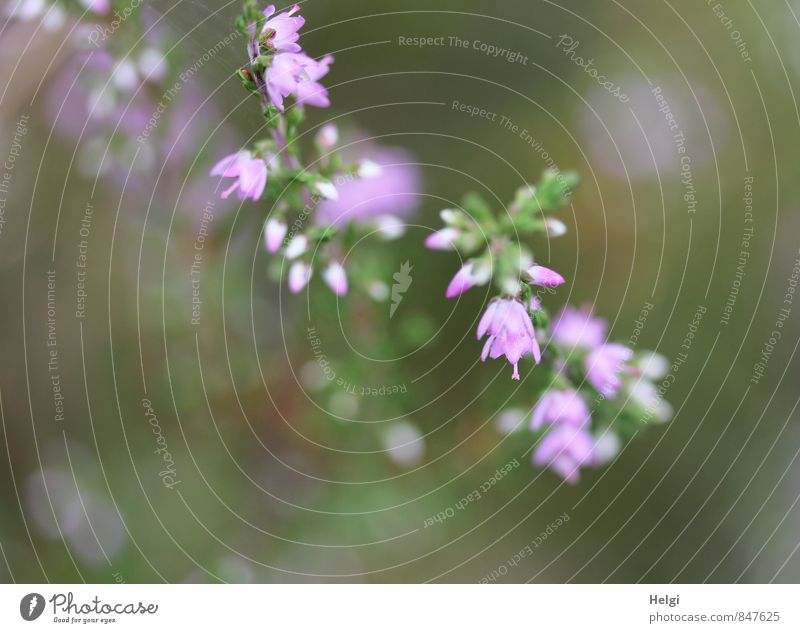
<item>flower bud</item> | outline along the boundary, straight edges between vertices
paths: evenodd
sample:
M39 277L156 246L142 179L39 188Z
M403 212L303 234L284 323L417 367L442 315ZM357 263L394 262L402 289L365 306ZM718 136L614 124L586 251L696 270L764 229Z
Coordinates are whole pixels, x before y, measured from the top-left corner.
M565 224L561 221L555 218L548 218L545 222L545 227L547 231L551 237L558 237L563 235L567 232L567 228Z
M455 275L448 286L446 293L446 298L453 298L465 292L474 286L475 282L472 271L474 265L473 262L467 262Z
M271 218L266 222L265 235L265 242L268 251L273 253L278 251L287 232L287 226L284 221L276 218Z
M341 296L346 295L348 291L348 283L345 269L343 267L339 262L331 262L325 271L323 275L324 280L326 283L336 295Z
M323 197L330 200L338 200L338 192L335 186L330 181L321 179L317 181L314 185L318 193Z
M455 247L453 243L461 234L461 230L450 227L447 227L434 232L425 239L425 246L430 249L435 250L454 250Z
M326 150L330 150L334 148L338 142L339 134L337 126L332 123L327 123L321 127L316 137L317 144L322 148Z
M308 247L308 239L303 233L292 238L286 247L285 252L286 257L290 259L294 259L305 253Z
M292 264L289 271L288 282L289 290L293 293L299 293L308 283L312 274L312 268L308 263L301 261L297 261Z
M534 264L525 269L525 273L530 279L530 283L537 285L551 287L561 285L565 283L564 278L559 274L553 270L546 267Z

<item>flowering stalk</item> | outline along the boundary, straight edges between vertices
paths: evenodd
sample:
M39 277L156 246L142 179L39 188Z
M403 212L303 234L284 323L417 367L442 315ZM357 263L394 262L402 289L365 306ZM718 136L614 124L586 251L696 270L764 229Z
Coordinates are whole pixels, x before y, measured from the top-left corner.
M212 176L227 180L221 195L225 197L236 192L240 200L260 201L264 198L276 201L264 225L265 246L270 253L282 253L286 266L271 268L287 278L290 291L300 293L314 276L315 269L331 291L340 296L346 294L350 286L343 256L361 235L377 229L385 239L402 235L401 214L383 213L380 205L364 208L360 198L373 199L376 185L390 192L403 181L403 174L386 175L378 161L366 159L348 163L336 149L340 133L334 124L324 124L316 134L313 152L303 154L298 140L305 117L305 106L329 107L328 90L319 82L329 71L334 58L329 54L316 59L308 55L299 44L300 30L305 22L298 5L278 14L272 4L263 9L256 0L246 0L242 16L237 17L236 26L246 39L248 62L236 72L245 88L258 98L269 135L237 153L222 158L211 171ZM342 198L342 210L335 205Z
M455 250L464 262L448 286L446 296L451 299L475 287L492 283L498 291L484 312L477 329L478 340L486 337L480 360L503 358L512 365L512 379L521 380L519 365L527 357L549 374L550 386L541 393L533 409L530 427L540 437L531 458L535 466L550 468L570 483L578 482L580 468L602 465L615 457L621 448L621 437L630 436L650 420L666 421L672 414L653 381L663 377L667 361L656 354L638 354L624 345L607 341L605 321L592 316L590 309L563 308L552 323L541 301L541 294L565 283L564 276L537 261L526 239L541 234L555 238L567 232L564 223L549 214L567 205L578 182L576 174L546 170L539 185L520 188L504 214L496 215L475 193L464 198L460 209L446 209L440 213L445 226L429 236L425 244L433 250Z

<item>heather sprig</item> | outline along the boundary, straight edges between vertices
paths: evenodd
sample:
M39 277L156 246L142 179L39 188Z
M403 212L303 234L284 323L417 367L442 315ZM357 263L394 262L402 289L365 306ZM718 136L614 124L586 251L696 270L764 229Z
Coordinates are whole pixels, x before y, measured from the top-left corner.
M278 14L272 4L263 9L256 0L247 0L235 25L247 41L247 63L236 72L245 89L258 98L268 136L235 154L221 158L210 175L229 180L221 195L226 197L235 191L241 200L272 200L273 204L264 225L265 247L271 253L281 253L284 259L270 269L277 275L284 274L291 292L300 292L318 270L323 280L336 295L345 295L350 287L343 257L362 233L375 230L387 240L402 234L403 223L373 191L376 185L387 192L408 181L408 169L384 170L379 161L368 158L347 161L337 149L340 133L334 124L328 123L317 129L311 151L301 149L306 106L329 107L328 91L320 81L328 72L334 60L330 54L317 59L308 55L299 44L300 30L305 22L298 5ZM359 202L367 195L374 198L366 207ZM342 212L333 205L343 196Z
M657 354L636 354L627 346L608 341L606 322L593 316L589 306L579 310L566 306L552 322L541 300L541 294L565 283L565 277L536 260L533 247L536 237L555 238L567 232L564 223L551 214L568 205L579 179L575 173L547 170L538 184L521 187L502 213L497 213L477 194L466 195L459 209L445 209L440 213L445 226L431 234L425 242L429 249L457 251L463 263L444 292L451 299L476 286L493 285L498 293L490 301L477 327L477 338L485 338L481 360L503 358L512 365L512 379L521 380L520 365L526 357L532 359L549 383L534 405L530 427L540 438L531 456L534 465L551 469L570 483L578 482L580 468L600 466L614 458L621 448L621 438L628 437L650 421L666 421L672 414L653 381L663 378L668 361Z

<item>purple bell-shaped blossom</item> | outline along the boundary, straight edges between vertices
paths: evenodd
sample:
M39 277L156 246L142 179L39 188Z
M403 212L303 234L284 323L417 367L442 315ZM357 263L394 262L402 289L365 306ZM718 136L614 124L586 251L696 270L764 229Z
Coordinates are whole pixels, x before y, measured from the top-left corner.
M523 304L515 299L501 299L491 302L479 323L477 334L479 339L488 333L489 335L484 346L481 358L484 362L487 357L494 359L504 356L513 367L512 379L520 380L518 368L519 361L526 354L532 354L537 364L541 359L541 352L536 338L533 324L529 315Z

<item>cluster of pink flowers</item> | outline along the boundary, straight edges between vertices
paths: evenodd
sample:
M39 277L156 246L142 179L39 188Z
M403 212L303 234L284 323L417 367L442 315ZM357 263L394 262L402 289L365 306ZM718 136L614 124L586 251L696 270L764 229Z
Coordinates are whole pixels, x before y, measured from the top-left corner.
M267 19L259 35L254 33L248 46L252 62L261 55L262 38L266 39L267 45L274 53L263 79L259 78L259 86L262 86L274 106L284 112L284 98L294 96L298 105L307 104L323 107L329 106L327 90L317 81L328 72L333 59L329 54L320 61L315 61L303 52L297 41L299 37L299 30L305 23L304 18L296 14L300 9L298 5L285 12L275 15L275 5L270 5L262 12ZM234 182L222 194L223 199L236 190L241 200L248 199L259 200L265 189L271 157L254 155L246 150L225 157L217 163L211 171L211 176L233 178Z
M564 190L559 175L545 172L541 185L522 187L508 210L514 223L505 223L490 217L491 212L484 200L465 197L462 208L442 210L441 216L446 226L432 233L425 242L428 249L457 251L465 261L450 281L445 296L455 298L472 288L493 282L500 294L490 301L477 327L478 340L486 337L480 360L503 358L512 365L512 380L521 380L520 364L527 355L537 365L546 363L552 386L541 395L531 418L530 429L540 435L531 457L535 466L549 468L570 483L578 482L581 468L601 466L617 456L622 444L617 420L610 411L623 412L631 424L644 424L652 418L663 422L671 416L671 408L662 400L663 390L654 384L668 362L658 355L637 355L628 346L608 341L606 321L594 317L588 307L577 309L567 306L550 323L539 296L565 283L563 275L536 262L532 252L519 239L520 231L531 233L541 231L552 237L563 234L567 228L557 219L542 215L544 199L549 211L559 206L551 201L559 194L564 205ZM600 407L606 401L614 404Z
M323 124L316 135L314 169L305 169L296 149L296 137L286 136L298 126L288 126L284 117L287 98L293 98L295 106L329 107L328 91L319 81L328 73L333 57L327 54L317 61L305 53L299 43L299 32L305 22L298 5L278 14L271 4L264 10L260 28L256 26L253 13L249 13L248 40L249 67L240 70L240 76L250 91L260 96L265 116L271 120L272 140L255 144L255 150L243 150L225 157L213 167L210 175L231 180L221 194L224 199L236 191L240 200L261 200L269 179L285 176L284 182L301 182L305 206L303 219L294 223L286 217L295 210L278 200L264 226L264 241L268 253L282 252L288 265L287 281L289 290L297 294L308 285L318 266L323 281L338 297L347 294L350 285L344 263L344 249L334 236L345 225L355 221L386 240L398 237L404 232L403 216L415 208L419 189L417 170L407 152L394 148L378 148L366 143L350 143L366 149L369 159L361 159L340 170L341 162L350 158L347 151L337 152L339 129L332 123ZM302 170L302 181L296 178L297 170Z
M537 431L544 427L548 429L533 452L533 463L538 467L548 467L572 484L578 481L580 467L595 464L594 439L590 431L591 417L589 409L579 393L571 390L550 390L541 397L534 410L531 422L531 430Z
M606 342L606 325L605 320L593 317L590 308L586 307L579 310L567 305L560 313L555 320L552 327L552 341L569 349L569 352L578 352L586 354L583 364L585 369L587 382L606 399L615 398L622 384L621 374L631 371L627 364L633 358L633 351L624 345Z
M608 411L625 413L630 425L654 412L656 420L666 420L672 413L655 381L667 362L657 355L639 356L627 346L607 341L607 325L587 308L564 307L551 323L540 296L566 283L564 276L539 262L520 236L541 233L554 238L567 232L565 223L545 213L565 207L578 180L577 174L546 169L539 184L521 187L501 218L495 217L488 203L474 193L465 197L461 207L440 212L445 226L429 235L424 244L430 249L459 252L463 263L447 285L446 298L456 298L472 288L493 283L499 292L486 307L477 327L477 339L484 340L480 360L504 358L512 367L511 380L521 380L520 364L528 357L549 369L551 382L534 407L529 428L540 436L531 456L534 466L551 469L569 483L578 482L582 468L602 466L619 454L622 434L631 434ZM374 150L368 160L348 161L347 150L339 151L339 129L331 123L324 124L315 135L313 169L304 167L296 141L297 121L303 119L303 108L285 116L286 100L292 97L295 106L329 107L328 90L320 83L334 59L328 54L316 61L303 51L298 41L304 22L297 5L279 14L272 4L261 13L255 2L246 3L239 30L248 36L249 65L238 73L247 89L260 98L273 138L224 158L211 169L211 176L231 180L221 194L224 199L235 192L240 200L260 200L266 189L296 187L285 200L304 200L303 213L278 200L264 226L265 248L271 253L283 253L289 290L295 294L307 287L317 268L324 283L339 297L347 294L351 285L365 282L363 273L349 277L345 267L346 241L337 234L344 228L361 227L388 240L403 234L405 214L415 206L417 187L415 169L402 150ZM293 223L291 213L301 215Z
M281 112L285 110L284 99L291 96L295 98L298 105L308 104L320 107L329 107L328 90L318 81L327 74L334 57L327 55L320 60L316 60L307 55L297 42L299 38L299 31L305 22L303 17L295 14L301 9L297 4L288 11L275 15L275 5L270 5L263 10L266 20L260 33L253 32L249 44L250 61L255 61L263 52L262 46L266 45L267 49L274 54L262 78L257 77L257 83L271 103Z

